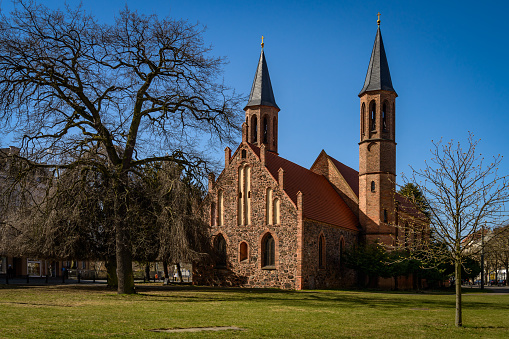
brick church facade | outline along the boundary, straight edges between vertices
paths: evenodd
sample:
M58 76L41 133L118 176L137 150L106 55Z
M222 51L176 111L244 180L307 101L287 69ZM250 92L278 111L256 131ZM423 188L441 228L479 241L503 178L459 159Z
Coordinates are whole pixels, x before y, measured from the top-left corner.
M397 95L392 84L379 26L378 28L364 85L360 93L360 114L359 171L352 169L322 151L310 169L304 168L278 155L278 114L280 110L274 98L262 43L262 49L248 103L245 108L245 121L242 126L242 142L233 153L228 147L225 151L225 168L217 179L211 174L209 182L210 216L212 242L217 254L213 271L215 277L230 284L251 287L274 287L286 289L305 289L347 287L356 284L357 273L346 267L342 261L342 254L347 248L360 243L378 242L390 246L396 245L403 235L407 243L409 235L393 225L400 224L410 216L399 207L398 198L404 204L403 199L395 194L396 158L395 125L395 102ZM386 288L392 285L388 280Z

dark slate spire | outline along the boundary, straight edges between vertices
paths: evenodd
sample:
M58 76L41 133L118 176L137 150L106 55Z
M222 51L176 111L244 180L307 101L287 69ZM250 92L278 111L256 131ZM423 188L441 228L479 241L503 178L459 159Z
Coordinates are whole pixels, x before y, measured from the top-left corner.
M248 103L246 107L262 105L268 106L272 106L279 109L275 101L270 79L269 73L264 54L263 47L262 45L262 50L252 86L250 94Z
M395 92L392 83L388 64L385 52L378 20L378 27L370 61L368 68L364 85L359 95L360 96L369 91L382 90Z

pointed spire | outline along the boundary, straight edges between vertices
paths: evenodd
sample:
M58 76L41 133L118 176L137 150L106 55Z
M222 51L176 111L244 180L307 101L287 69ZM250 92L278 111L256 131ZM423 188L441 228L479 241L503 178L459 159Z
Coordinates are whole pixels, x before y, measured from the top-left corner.
M395 92L392 83L388 64L385 52L380 29L380 21L378 18L378 27L374 44L368 69L366 76L364 86L358 96L362 96L365 92L379 90L383 90Z
M263 47L263 37L262 40L262 48L260 57L251 90L248 103L246 107L262 105L268 106L272 106L279 109L275 101L270 79L269 73L267 65L265 58Z

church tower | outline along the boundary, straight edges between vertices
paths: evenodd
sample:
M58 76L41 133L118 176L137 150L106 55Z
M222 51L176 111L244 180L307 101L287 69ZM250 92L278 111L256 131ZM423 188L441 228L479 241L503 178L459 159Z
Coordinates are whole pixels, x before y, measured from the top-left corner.
M269 73L264 53L264 45L262 36L262 47L259 61L252 86L248 103L244 109L246 113L246 120L243 126L243 140L260 147L264 144L267 151L271 151L277 154L278 146L278 116L279 108L276 103L272 89Z
M393 87L380 29L380 19L377 20L378 28L363 88L359 94L361 119L359 150L359 219L366 238L367 243L378 241L385 244L392 244L395 231L394 224L396 219L394 196L396 172L395 112L395 100L397 95Z

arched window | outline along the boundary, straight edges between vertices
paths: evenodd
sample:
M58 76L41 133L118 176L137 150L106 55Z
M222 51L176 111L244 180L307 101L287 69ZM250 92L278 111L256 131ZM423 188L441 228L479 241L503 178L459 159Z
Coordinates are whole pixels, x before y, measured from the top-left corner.
M250 179L251 175L251 168L246 164L244 163L239 166L238 173L238 193L237 197L238 211L237 217L238 225L247 225L251 223L251 219L250 215L251 209L251 193L250 189L251 181Z
M240 245L240 250L239 259L241 262L247 260L248 258L248 246L246 242L242 242Z
M263 266L266 267L274 267L275 265L275 241L271 234L269 232L264 238L263 243L262 241L263 261Z
M276 146L277 134L277 121L275 116L273 119L273 120L272 139L273 137L273 146Z
M241 153L241 158L244 159L246 158L247 154L246 150L242 150Z
M221 267L225 267L227 263L227 253L226 242L222 234L220 234L215 237L214 242L214 248L216 256L216 266Z
M376 105L375 101L371 101L370 106L370 127L372 131L375 131L376 129Z
M321 234L319 238L318 248L319 264L319 268L323 269L324 267L325 269L325 260L326 256L325 245L325 240L323 234Z
M266 116L265 116L263 120L263 142L264 144L268 144L268 137L269 131L268 120Z
M362 103L361 110L361 131L362 135L365 135L365 103Z
M376 190L376 186L375 181L371 181L371 192L375 192Z
M279 199L275 198L273 202L273 223L278 224L280 224L280 204Z
M251 134L252 142L252 143L256 143L257 141L258 127L257 116L255 115L253 115L251 119L251 130L252 136Z
M266 193L266 224L269 225L273 224L273 212L272 214L273 208L273 197L272 199L273 192L272 188L267 188Z
M388 106L387 102L384 102L382 112L382 120L383 130L386 131L387 131L388 127L387 122L387 110Z
M218 203L217 207L218 213L218 225L221 226L223 225L223 204L224 206L223 199L223 194L222 190L219 190L218 193Z

